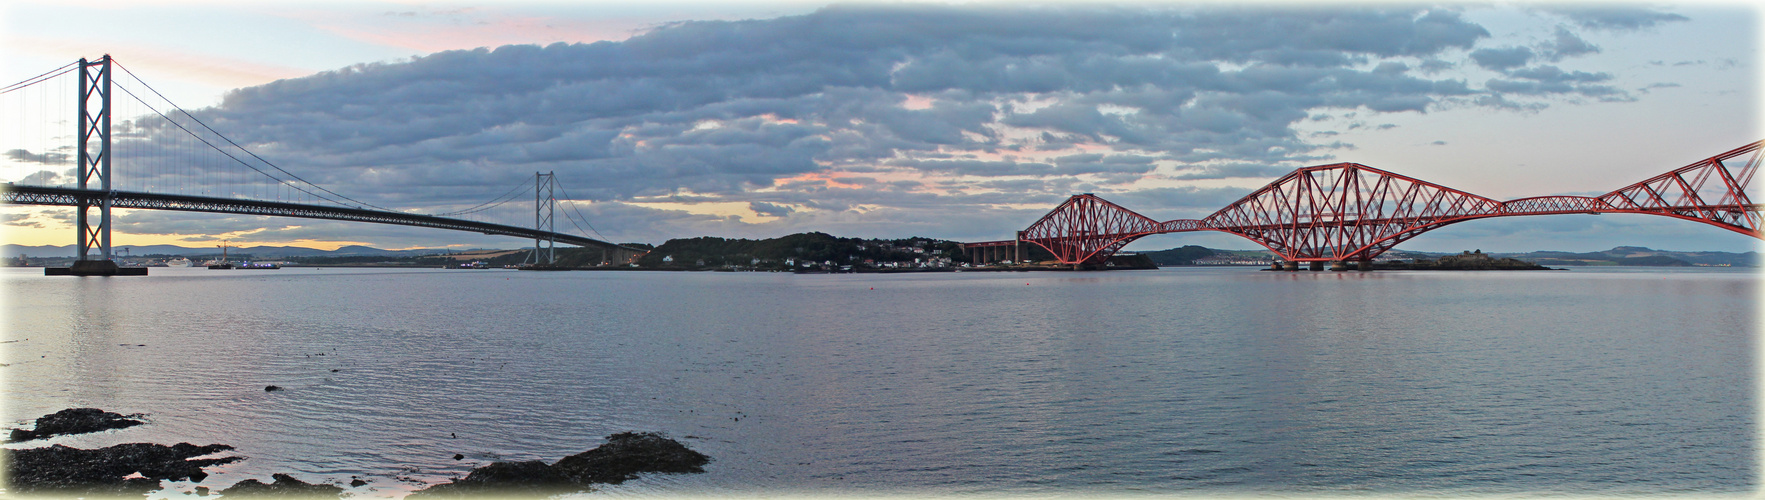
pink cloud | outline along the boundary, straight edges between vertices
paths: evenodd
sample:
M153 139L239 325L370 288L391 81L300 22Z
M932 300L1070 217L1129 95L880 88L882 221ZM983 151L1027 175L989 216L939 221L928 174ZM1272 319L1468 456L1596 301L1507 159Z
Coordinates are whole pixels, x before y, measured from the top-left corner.
M655 22L630 19L601 19L589 21L537 16L510 16L484 12L477 9L459 9L447 11L425 11L385 12L367 17L339 18L335 12L295 12L281 14L305 22L314 28L353 40L379 45L427 52L518 44L547 44L557 42L590 42L606 40L623 40L641 32Z
M83 57L91 59L108 53L130 70L148 79L171 78L187 82L224 88L234 88L261 84L280 79L309 75L313 70L265 63L260 61L232 58L206 53L199 53L136 42L123 43L101 40L9 36L4 39L10 47L27 48L37 56L70 61ZM151 77L141 73L151 73Z

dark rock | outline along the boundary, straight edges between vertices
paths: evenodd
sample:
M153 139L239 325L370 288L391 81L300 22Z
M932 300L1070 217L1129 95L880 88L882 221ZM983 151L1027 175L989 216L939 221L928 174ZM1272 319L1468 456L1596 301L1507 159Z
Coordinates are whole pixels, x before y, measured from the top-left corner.
M609 436L607 443L586 452L565 458L550 466L540 461L512 462L496 462L473 470L467 477L448 483L438 484L412 494L410 498L437 497L476 497L492 495L499 497L541 497L584 490L594 483L620 483L644 472L699 473L710 459L658 434L626 432Z
M58 445L42 448L15 450L0 450L0 460L6 463L7 486L9 493L43 494L141 495L159 488L159 480L189 480L198 482L207 477L201 468L238 461L243 457L191 460L190 458L234 449L230 446L215 444L200 446L185 443L169 446L146 443L130 443L99 449L79 449ZM143 477L123 479L138 472Z
M503 497L514 495L523 496L547 496L578 491L584 489L572 483L570 479L542 461L535 460L522 462L496 462L473 470L467 477L449 483L439 484L414 493L411 497L447 497L458 496L477 497L493 495Z
M359 487L368 484L367 482L361 479L352 476L352 481L349 483L351 487Z
M466 457L462 454L457 454L452 458L455 460L461 460Z
M636 473L649 472L676 473L703 473L702 466L709 462L709 457L694 451L677 442L655 433L627 432L608 436L608 442L594 449L559 460L553 467L576 482L581 484L598 483L617 484L636 477Z
M129 418L144 416L140 414L126 416L93 408L77 408L63 410L38 418L34 432L16 429L11 431L10 440L15 442L39 439L57 435L79 434L142 425L142 421Z
M202 486L196 486L194 489L195 494L198 496L207 496L211 490L208 487Z
M266 484L254 479L248 479L218 492L226 498L245 497L337 497L344 488L328 484L311 484L296 479L286 474L272 474L273 483Z
M273 385L269 385L264 388L264 392L270 392L284 390L279 386Z
M465 478L458 481L459 483L493 485L526 484L568 484L570 480L540 460L519 462L497 462L475 469Z

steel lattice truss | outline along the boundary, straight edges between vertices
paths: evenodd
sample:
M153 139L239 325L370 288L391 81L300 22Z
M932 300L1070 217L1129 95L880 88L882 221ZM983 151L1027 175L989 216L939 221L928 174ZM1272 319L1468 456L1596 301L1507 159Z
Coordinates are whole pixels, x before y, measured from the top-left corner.
M640 254L644 252L585 237L498 224L407 213L239 199L113 191L112 208L167 210L309 218L425 227L529 238L553 238L560 243ZM3 203L36 205L77 206L81 203L91 204L104 198L104 191L47 187L19 186L8 183L3 186Z
M1419 233L1415 228L1441 225L1451 220L1497 212L1502 204L1498 201L1357 164L1345 163L1300 169L1203 219L1205 228L1237 234L1258 242L1290 260L1360 260L1380 253Z
M1716 156L1663 174L1602 196L1598 200L1617 211L1657 214L1707 223L1760 238L1761 225L1760 206L1752 203L1745 190L1759 167L1761 141Z
M1098 264L1135 239L1154 234L1206 230L1234 233L1257 242L1287 261L1334 261L1369 260L1422 233L1450 224L1490 217L1584 213L1636 213L1666 216L1706 223L1762 239L1760 205L1752 203L1745 190L1759 166L1762 140L1597 197L1555 196L1524 198L1503 202L1354 163L1346 163L1300 168L1203 219L1158 222L1090 194L1075 195L1024 231L1020 239L1049 249L1063 264Z
M1162 232L1163 226L1158 222L1090 194L1075 195L1033 224L1019 236L1020 240L1032 242L1050 251L1062 262L1074 263L1105 259L1126 244L1142 236Z

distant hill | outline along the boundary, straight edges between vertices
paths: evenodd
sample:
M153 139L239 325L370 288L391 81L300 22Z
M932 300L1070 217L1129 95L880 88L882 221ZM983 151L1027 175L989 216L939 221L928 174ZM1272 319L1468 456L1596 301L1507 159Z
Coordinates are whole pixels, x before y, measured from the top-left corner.
M1548 251L1539 251L1522 253L1490 254L1499 257L1508 257L1535 262L1542 265L1594 266L1605 265L1636 266L1711 266L1760 267L1762 260L1758 252L1733 253L1729 252L1693 252L1657 250L1644 247L1620 246L1609 250L1583 253Z
M1185 265L1192 265L1194 260L1209 257L1216 256L1216 251L1204 247L1192 245L1182 247L1159 251L1149 252L1137 252L1141 255L1147 256L1154 263L1160 266Z

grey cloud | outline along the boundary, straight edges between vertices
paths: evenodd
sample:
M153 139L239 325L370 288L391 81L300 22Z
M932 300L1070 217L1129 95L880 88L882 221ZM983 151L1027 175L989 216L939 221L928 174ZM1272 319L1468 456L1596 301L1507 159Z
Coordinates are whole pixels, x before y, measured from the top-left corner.
M1527 65L1535 55L1531 49L1526 47L1508 47L1499 49L1489 48L1481 49L1474 51L1469 54L1472 60L1480 66L1491 70L1502 71Z
M38 213L61 225L72 226L76 219L72 208L51 208Z
M1094 176L1097 183L1105 185L1118 185L1131 183L1139 180L1144 176L1139 174L1127 173L1101 173Z
M1006 180L992 180L975 183L976 187L1001 190L1009 192L1053 192L1058 190L1056 186L1051 186L1049 180L1045 179L1010 179Z
M1570 93L1576 93L1594 97L1603 96L1617 96L1623 94L1621 90L1611 86L1595 85L1579 85L1561 82L1524 81L1493 79L1485 83L1489 88L1503 93L1529 95L1536 95Z
M1545 44L1542 50L1544 57L1550 61L1559 61L1565 58L1601 52L1600 48L1587 42L1565 28L1560 26L1556 28L1554 40Z
M1475 103L1480 106L1484 106L1494 108L1522 112L1536 112L1545 108L1546 104L1534 102L1518 102L1508 99L1500 93L1495 94L1483 95L1475 98ZM1516 83L1516 87L1524 89L1526 83Z
M833 220L825 212L861 205L904 211L931 221L930 213L1133 180L1152 172L1154 159L1215 166L1178 172L1196 178L1266 175L1267 166L1322 159L1320 150L1353 147L1297 132L1294 126L1314 115L1429 111L1444 102L1533 110L1553 98L1624 95L1603 90L1598 74L1533 67L1476 87L1461 77L1418 76L1454 69L1446 61L1491 35L1449 9L1388 6L1276 8L996 7L921 5L840 5L799 16L743 21L691 21L665 25L625 41L445 51L400 62L366 64L230 92L220 107L193 112L270 159L321 184L378 204L436 212L493 197L537 171L555 171L577 200L604 202L694 193L709 201L763 203L755 211L798 206L787 224ZM925 186L910 180L877 181L851 190L802 174L839 173L885 176L900 172L941 176L1050 176L1041 183L990 184L1002 200L931 193L965 186ZM652 217L652 224L679 224L666 230L631 223L633 234L743 230L745 222L597 202L609 217ZM1523 68L1540 54L1513 49L1477 49L1471 57L1485 67ZM1566 57L1593 49L1571 33L1554 41L1545 57ZM1095 156L998 160L1001 154L1081 148ZM130 123L126 132L146 143L169 132L151 121ZM168 143L155 154L175 154Z
M126 227L129 233L149 235L200 235L252 230L269 227L273 228L299 224L298 219L256 216L210 214L164 211L135 210L112 215L118 227ZM366 225L352 225L359 229Z
M1226 163L1222 164L1191 166L1179 168L1173 178L1180 180L1220 179L1231 178L1255 178L1278 177L1294 170L1292 166L1278 166L1244 163Z
M17 183L21 185L38 186L56 186L73 181L70 178L48 170L41 170L28 175L18 180Z
M1435 58L1430 58L1422 61L1418 69L1427 74L1432 74L1448 70L1457 66L1450 62Z
M1200 110L1187 120L1171 116L1200 90L1306 92L1333 90L1306 84L1355 77L1345 66L1372 56L1426 54L1469 45L1488 33L1450 12L1389 9L1244 10L1191 13L1135 9L998 9L914 6L841 6L802 16L757 21L677 23L621 43L511 47L437 53L404 63L364 65L231 93L219 113L240 118L260 112L288 119L259 128L263 137L299 150L325 149L312 163L336 167L326 179L344 184L358 179L365 163L383 168L427 160L459 161L471 159L570 171L596 178L618 176L622 184L588 191L603 199L648 195L684 186L723 191L770 185L763 177L795 174L807 165L871 161L945 145L1012 148L991 136L997 110L983 100L995 93L1081 92L1069 116L1042 116L1052 129L1088 130L1067 138L1096 141L1104 135L1132 146L1184 149L1183 141L1232 142L1238 138L1204 133L1247 122L1227 117L1249 111L1263 134L1286 135L1284 152L1306 149L1284 126L1289 112L1265 110ZM741 120L763 114L821 127L826 148L764 148L725 155L713 134L687 132L696 119ZM1420 95L1379 96L1383 89L1425 93L1440 85L1388 85L1354 89L1331 105L1366 105L1381 110L1417 110L1433 102ZM1208 57L1336 70L1284 75L1264 68L1224 75ZM907 110L895 105L902 92L969 94L969 101L941 100L930 110ZM1107 104L1133 106L1152 116L1123 118L1084 116L1084 108ZM1256 27L1233 35L1240 46L1202 35L1225 25ZM1290 105L1321 105L1319 99L1286 99ZM797 166L760 171L756 162ZM717 162L721 155L754 161Z
M1507 75L1510 79L1497 78L1485 81L1485 87L1499 96L1503 94L1534 96L1550 96L1573 95L1596 98L1602 101L1622 102L1636 100L1630 93L1616 87L1597 83L1611 80L1613 76L1605 72L1593 73L1581 71L1565 71L1555 66L1540 66L1508 71ZM1539 109L1535 103L1528 104L1516 103L1504 100L1489 100L1485 104L1494 103L1494 107L1506 107L1512 109Z
M42 153L33 153L24 149L12 149L5 152L4 156L8 159L23 162L46 164L63 164L69 162L72 148L58 148Z
M1042 175L1054 171L1054 166L1046 163L1036 162L965 160L944 160L898 159L886 163L891 166L906 167L928 172L962 175L985 176Z
M1228 205L1251 193L1252 189L1224 187L1216 188L1175 187L1171 188L1158 188L1116 193L1098 193L1104 198L1127 207L1131 207L1145 215L1151 216L1158 214L1160 219L1180 217L1198 218ZM1169 213L1165 210L1176 210Z
M1146 174L1156 167L1153 162L1157 159L1149 156L1127 155L1080 154L1055 158L1056 171L1066 175L1089 174L1127 174L1136 179L1140 176L1132 174Z
M41 228L45 226L40 222L31 220L31 214L0 214L0 225L19 227Z
M1580 71L1564 71L1554 66L1541 66L1541 67L1522 69L1509 72L1508 76L1551 83L1562 82L1587 83L1607 81L1612 79L1612 75L1608 73L1591 73Z
M782 217L796 210L790 206L780 205L756 201L749 203L749 208L756 213L765 216Z
M1579 71L1565 71L1553 66L1538 67L1512 71L1507 74L1516 80L1500 79L1491 79L1484 85L1491 90L1503 93L1529 95L1547 95L1574 94L1611 100L1625 100L1632 99L1627 92L1609 85L1595 85L1594 83L1612 80L1612 75L1605 73L1591 73Z
M1656 11L1648 8L1619 5L1576 5L1544 8L1544 10L1566 17L1582 27L1620 31L1649 28L1663 23L1683 21L1689 21L1687 17L1681 15Z
M1469 48L1476 40L1490 36L1482 27L1465 21L1456 13L1448 10L1370 9L1339 9L1284 6L1278 9L1226 9L1199 13L1177 33L1178 42L1205 57L1236 61L1247 61L1260 50L1281 49L1314 49L1382 56L1417 56L1433 54L1449 48Z

